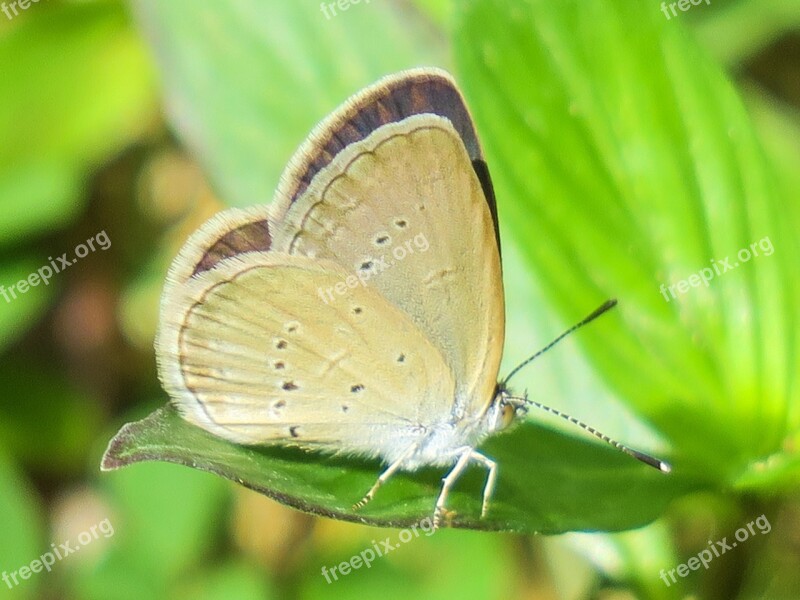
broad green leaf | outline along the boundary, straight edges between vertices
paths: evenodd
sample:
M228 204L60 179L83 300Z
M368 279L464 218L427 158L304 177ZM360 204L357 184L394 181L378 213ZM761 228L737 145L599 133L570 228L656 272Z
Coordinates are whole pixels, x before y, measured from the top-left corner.
M154 109L154 89L151 70L142 43L136 36L120 2L101 1L92 3L37 4L0 33L0 95L3 99L3 109L0 115L0 198L4 210L0 216L0 244L12 243L61 224L79 211L82 185L88 171L102 159L142 132L147 123L146 115Z
M500 464L497 489L487 518L480 519L481 497L485 473L475 467L460 479L449 500L449 508L456 511L452 526L486 530L536 531L550 533L574 530L617 530L639 526L657 517L671 499L703 484L696 474L678 471L666 476L608 447L561 434L540 426L525 424L509 433L489 440L482 449ZM445 469L430 469L395 475L364 508L355 511L352 507L373 484L381 470L380 463L330 457L292 449L273 447L244 447L224 441L184 421L169 404L143 420L124 426L111 442L102 462L103 470L112 470L145 460L168 461L215 473L291 506L314 514L380 526L405 527L431 516Z
M39 234L52 227L56 227L72 218L79 208L80 173L73 165L59 159L43 160L36 157L28 157L23 164L0 164L0 192L5 210L1 215L0 243L11 243L23 241L26 234Z
M269 202L287 161L315 124L357 89L399 69L441 62L442 47L411 15L387 2L351 4L347 10L326 16L318 2L306 0L265 4L258 0L243 0L236 2L134 0L136 13L155 50L165 90L168 116L184 143L193 151L226 203L244 205Z
M522 252L528 271L515 276L535 277L565 322L575 322L604 298L617 297L621 306L602 324L579 334L596 369L626 403L674 446L675 463L704 473L729 487L747 479L748 487L762 488L779 479L789 486L800 472L800 462L791 442L800 425L797 346L800 336L793 317L800 300L797 272L798 237L785 217L787 205L739 98L719 69L695 44L680 23L667 21L655 6L624 1L472 0L461 7L456 52L462 83L476 118L494 176L501 218ZM734 268L725 273L713 271L726 257ZM778 478L771 471L778 464L785 474ZM751 254L749 260L736 255L743 249Z
M756 123L764 144L769 154L771 162L780 173L784 187L782 194L786 197L792 197L800 188L800 148L796 142L800 137L800 112L775 102L774 98L762 89L750 89L747 97L748 107ZM788 211L786 217L792 220L792 226L796 231L800 231L800 202L789 202L786 207Z

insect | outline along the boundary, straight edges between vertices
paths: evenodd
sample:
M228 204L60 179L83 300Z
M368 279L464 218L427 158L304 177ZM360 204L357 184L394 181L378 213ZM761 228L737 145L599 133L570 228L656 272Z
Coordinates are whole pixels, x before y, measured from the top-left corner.
M451 488L471 462L489 471L483 493L482 516L486 516L499 471L495 462L476 449L483 440L524 415L530 406L539 406L568 419L574 419L508 391L507 380L539 352L498 383L505 322L497 212L490 177L467 106L451 75L434 68L408 70L385 78L357 94L316 127L288 164L271 204L221 212L191 236L171 266L162 298L156 347L160 379L184 419L216 435L239 444L273 444L382 459L387 467L355 507L362 507L394 473L427 466L450 467L434 506L434 524L440 525ZM579 423L586 430L648 464L667 471L667 464L630 449ZM571 330L592 320L614 304L609 301Z

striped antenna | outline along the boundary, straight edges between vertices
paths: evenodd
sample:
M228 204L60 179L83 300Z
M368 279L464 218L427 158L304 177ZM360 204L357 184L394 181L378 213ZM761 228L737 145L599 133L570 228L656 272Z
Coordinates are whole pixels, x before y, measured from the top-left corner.
M616 299L610 299L578 323L574 325L564 332L543 348L525 360L512 370L510 374L505 377L500 386L505 387L511 378L524 367L556 345L559 342L573 332L592 321L618 304Z
M644 463L665 473L671 472L671 466L667 463L651 456L633 449L615 440L573 417L550 407L524 397L505 396L507 400L515 400L522 403L526 406L530 405L560 417L581 428L602 441ZM525 360L512 370L497 387L502 390L507 390L508 381L524 367L556 345L560 341L578 329L584 326L614 307L618 302L611 298L582 320L565 331L542 349Z
M622 452L629 455L642 462L665 473L671 472L671 466L666 462L646 454L633 449L615 440L607 435L569 415L550 407L524 397L507 396L506 399L516 400L526 405L530 405L562 418L586 431L592 435Z

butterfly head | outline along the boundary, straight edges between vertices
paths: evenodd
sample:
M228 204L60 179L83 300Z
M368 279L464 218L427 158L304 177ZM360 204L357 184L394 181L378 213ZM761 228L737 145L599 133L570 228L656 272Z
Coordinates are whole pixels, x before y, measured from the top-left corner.
M528 408L527 391L522 397L514 396L503 382L499 382L496 387L493 400L487 412L486 417L488 424L488 430L492 432L506 429L519 419L523 418L528 413Z

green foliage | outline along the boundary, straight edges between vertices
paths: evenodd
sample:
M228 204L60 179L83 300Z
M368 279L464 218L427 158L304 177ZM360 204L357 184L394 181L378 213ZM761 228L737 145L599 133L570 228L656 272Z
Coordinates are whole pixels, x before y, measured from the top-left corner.
M739 99L728 82L685 33L658 13L628 2L530 3L503 3L473 1L462 18L457 55L481 131L493 133L484 137L508 229L520 241L536 232L534 243L520 243L528 271L536 274L549 299L570 321L582 316L589 298L618 297L620 304L613 327L593 328L584 334L594 364L608 383L672 443L677 467L707 473L725 487L746 480L750 488L797 480L800 456L785 447L800 425L795 347L798 333L792 325L800 294L796 276L798 237L785 218L786 203ZM736 252L766 238L762 254L728 273L715 274L709 286L693 287L676 297L659 286L673 284L727 257L738 263Z

